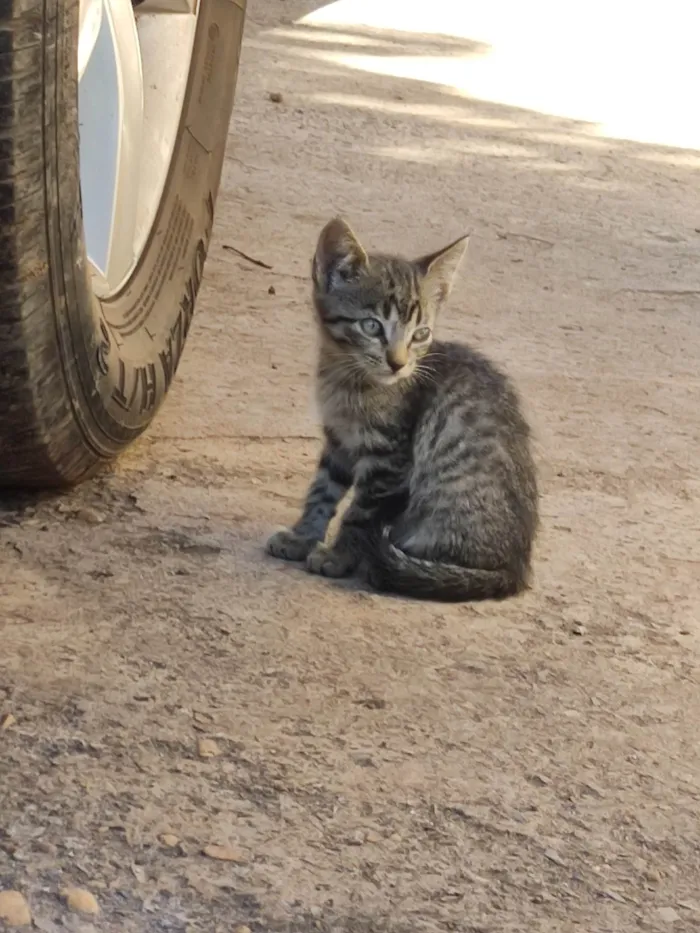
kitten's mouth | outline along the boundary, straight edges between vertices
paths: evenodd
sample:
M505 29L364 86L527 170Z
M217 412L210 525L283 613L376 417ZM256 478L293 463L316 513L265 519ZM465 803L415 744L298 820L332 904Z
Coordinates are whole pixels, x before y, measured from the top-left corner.
M405 380L413 374L416 367L412 364L408 364L401 369L395 372L383 372L373 374L374 380L382 386L387 386L394 385Z

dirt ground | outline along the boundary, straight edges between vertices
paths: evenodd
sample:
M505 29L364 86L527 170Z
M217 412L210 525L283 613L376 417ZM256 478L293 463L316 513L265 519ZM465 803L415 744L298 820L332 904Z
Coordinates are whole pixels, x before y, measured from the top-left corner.
M697 154L595 137L585 125L468 99L439 86L360 72L309 53L375 45L366 33L308 38L309 28L292 24L315 5L301 0L251 0L237 102L206 279L181 374L151 432L109 473L65 497L6 502L0 517L0 714L11 714L0 734L0 887L25 893L39 931L218 933L312 933L592 933L700 929L700 513L698 377L700 221ZM343 211L371 246L418 254L470 230L473 235L466 271L443 321L442 335L472 341L508 368L522 389L536 430L543 517L533 591L508 603L445 607L386 598L318 579L265 557L260 546L273 527L293 520L318 450L310 386L314 342L305 279L317 230L335 211ZM456 54L466 42L414 35L385 37L381 53ZM96 919L69 912L58 893L72 884L93 892L102 912ZM202 854L209 844L229 846L231 862ZM199 739L214 739L220 755L201 757ZM241 259L227 244L273 267L268 270Z

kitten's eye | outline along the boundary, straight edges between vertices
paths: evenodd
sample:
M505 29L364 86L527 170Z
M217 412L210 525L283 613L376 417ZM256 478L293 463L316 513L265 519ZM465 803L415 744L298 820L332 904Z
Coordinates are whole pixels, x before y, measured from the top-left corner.
M430 337L431 331L429 327L418 327L414 332L412 338L412 342L424 342Z
M363 332L368 336L372 337L379 336L383 331L382 324L375 318L365 318L360 321L360 326Z

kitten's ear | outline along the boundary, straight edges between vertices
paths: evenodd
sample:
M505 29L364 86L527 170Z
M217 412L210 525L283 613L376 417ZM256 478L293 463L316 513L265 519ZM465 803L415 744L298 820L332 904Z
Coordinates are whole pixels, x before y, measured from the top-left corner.
M367 255L349 226L342 218L337 217L327 223L320 235L313 262L312 273L314 283L318 288L328 291L338 284L356 277L367 264Z
M414 264L418 269L423 279L423 286L429 298L439 307L448 296L456 273L462 259L466 252L470 236L466 235L461 237L446 247L434 253L416 260Z

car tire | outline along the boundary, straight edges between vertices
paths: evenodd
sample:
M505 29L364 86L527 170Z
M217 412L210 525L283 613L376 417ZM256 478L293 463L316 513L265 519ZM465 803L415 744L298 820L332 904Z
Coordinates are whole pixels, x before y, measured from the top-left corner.
M7 0L0 11L0 486L57 487L81 481L113 458L147 428L167 392L178 365L190 327L209 243L235 87L244 19L244 0L200 0L192 59L174 151L155 220L136 267L118 292L103 301L94 294L85 250L80 191L77 58L78 0Z

